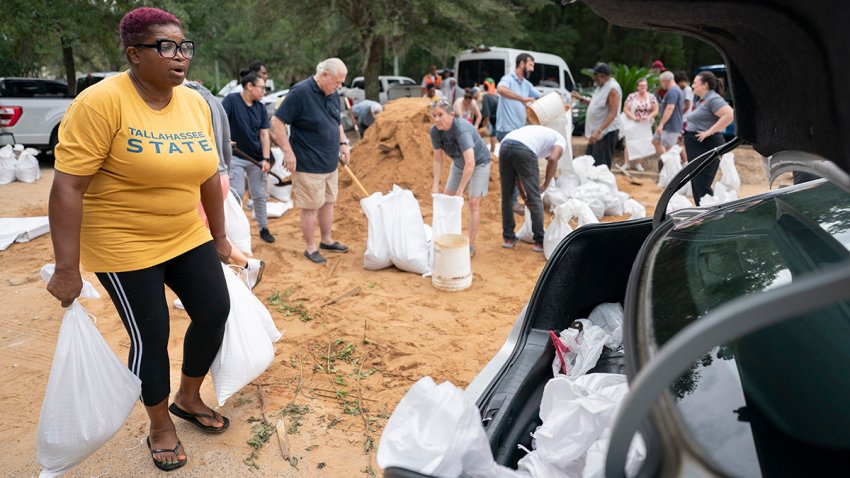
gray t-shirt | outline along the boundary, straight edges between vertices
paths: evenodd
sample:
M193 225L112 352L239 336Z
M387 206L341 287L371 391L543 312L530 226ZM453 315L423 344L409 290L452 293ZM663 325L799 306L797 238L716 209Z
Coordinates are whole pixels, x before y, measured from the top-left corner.
M716 112L723 107L727 105L726 101L718 94L714 90L710 90L703 99L696 100L696 104L695 109L686 115L687 124L686 131L693 132L707 131L718 119Z
M463 169L465 162L463 158L463 152L473 147L476 166L483 164L489 163L491 159L489 150L473 125L467 121L455 117L449 130L441 131L434 125L430 130L430 134L433 150L442 149L447 155L451 157L454 165L459 168Z
M665 93L660 106L659 113L662 117L668 105L674 105L673 111L670 117L663 127L663 131L681 133L683 121L684 94L679 86L675 85Z

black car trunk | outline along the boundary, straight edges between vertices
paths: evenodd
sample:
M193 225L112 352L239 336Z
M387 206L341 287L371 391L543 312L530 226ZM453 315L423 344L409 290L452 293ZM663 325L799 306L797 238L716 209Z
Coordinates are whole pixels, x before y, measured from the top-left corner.
M638 251L651 230L651 221L647 219L620 223L607 223L583 226L567 237L552 254L538 281L527 308L522 333L512 357L479 401L486 430L497 462L503 465L513 467L524 454L516 445L520 444L531 449L531 432L541 424L538 413L544 386L553 377L551 365L554 359L554 349L549 336L550 329L558 333L580 318L586 318L597 305L608 302L623 302L629 274ZM613 353L603 358L592 372L624 372L622 358Z

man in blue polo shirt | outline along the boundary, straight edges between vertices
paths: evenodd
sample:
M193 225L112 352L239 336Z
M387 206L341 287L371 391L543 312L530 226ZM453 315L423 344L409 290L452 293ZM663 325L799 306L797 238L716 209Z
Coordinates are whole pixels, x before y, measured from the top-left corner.
M318 250L345 253L349 248L332 239L333 211L338 189L338 162L348 163L350 156L350 146L340 122L340 100L337 91L345 81L348 69L339 58L330 58L318 63L315 75L296 84L290 91L275 113L271 123L274 139L284 151L284 166L292 172L293 190L296 204L300 209L300 224L306 244L304 256L312 262L320 264L326 261ZM314 233L318 222L322 238L317 246Z
M535 62L533 57L527 53L521 53L515 59L515 71L505 75L501 78L496 88L499 94L498 113L496 120L495 134L498 141L502 141L507 134L526 125L526 104L532 102L541 95L532 85L528 78L534 69ZM518 190L515 186L511 198L511 202L514 210L517 214L524 215L524 208L518 205Z

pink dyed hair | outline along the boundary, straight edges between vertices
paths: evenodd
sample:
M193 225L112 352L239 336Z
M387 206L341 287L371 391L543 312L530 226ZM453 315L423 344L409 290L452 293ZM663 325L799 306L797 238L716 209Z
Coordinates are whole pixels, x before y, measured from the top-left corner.
M119 24L119 33L121 42L123 48L142 42L150 27L161 25L176 25L182 29L182 25L180 21L177 17L170 13L160 9L147 7L142 7L133 10L124 15Z

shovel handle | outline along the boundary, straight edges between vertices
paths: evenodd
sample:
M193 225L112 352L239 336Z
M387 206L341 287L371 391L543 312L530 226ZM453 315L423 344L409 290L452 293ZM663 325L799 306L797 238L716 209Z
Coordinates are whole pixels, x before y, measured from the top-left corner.
M370 195L365 188L352 171L347 164L341 163L343 167L347 173L356 185L363 195L364 197L368 197Z

